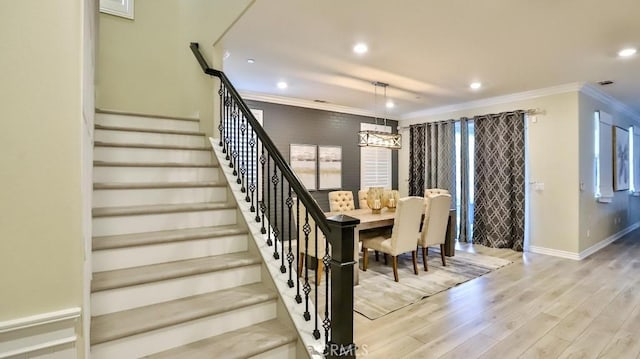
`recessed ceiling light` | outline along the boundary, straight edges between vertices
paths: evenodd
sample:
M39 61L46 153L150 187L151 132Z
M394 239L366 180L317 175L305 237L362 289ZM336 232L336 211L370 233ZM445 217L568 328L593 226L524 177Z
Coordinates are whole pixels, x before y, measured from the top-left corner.
M471 83L469 87L472 89L476 90L482 87L482 83L480 82L475 82Z
M224 51L223 56L223 60L224 60L228 59L231 55L232 54L228 51Z
M386 102L386 108L390 109L395 107L395 105L393 101L390 100Z
M256 63L255 62L255 59L249 58L248 60L247 58L247 63L252 64Z
M622 50L621 49L618 53L618 56L623 57L629 57L634 55L638 51L634 48L626 48Z
M286 82L282 81L281 81L277 83L277 87L280 89L285 89L289 86L288 85Z
M353 51L357 54L363 54L367 52L368 50L368 46L364 43L358 43L353 47Z

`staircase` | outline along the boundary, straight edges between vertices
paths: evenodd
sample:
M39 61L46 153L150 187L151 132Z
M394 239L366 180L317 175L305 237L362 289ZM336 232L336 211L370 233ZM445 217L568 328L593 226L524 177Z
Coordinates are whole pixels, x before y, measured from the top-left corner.
M96 116L94 163L92 286L91 291L91 355L92 359L159 358L295 358L298 336L281 314L278 294L270 281L266 281L263 264L221 171L197 120L98 112Z

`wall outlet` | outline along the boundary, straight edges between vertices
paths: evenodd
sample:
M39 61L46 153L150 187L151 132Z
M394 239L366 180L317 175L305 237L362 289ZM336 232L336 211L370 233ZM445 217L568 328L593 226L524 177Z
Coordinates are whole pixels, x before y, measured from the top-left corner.
M586 232L586 236L589 237L590 237L590 230L587 230Z

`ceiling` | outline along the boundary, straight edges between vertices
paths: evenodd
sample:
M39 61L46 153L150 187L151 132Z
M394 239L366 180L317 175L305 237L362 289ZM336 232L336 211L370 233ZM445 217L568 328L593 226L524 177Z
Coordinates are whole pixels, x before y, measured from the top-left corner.
M457 0L257 0L221 40L225 51L224 70L240 92L305 100L322 100L331 104L380 113L384 111L392 118L409 117L422 110L498 96L578 82L595 83L610 79L614 84L599 88L640 114L640 53L628 58L619 58L616 52L626 47L640 48L640 0L486 0L481 1ZM380 94L375 102L373 81L388 83L387 96L397 105L385 111ZM357 42L365 42L370 50L361 56L351 50ZM479 80L484 85L478 90L469 89L469 83ZM276 87L278 81L287 81L286 90ZM252 65L247 62L248 58L256 59Z

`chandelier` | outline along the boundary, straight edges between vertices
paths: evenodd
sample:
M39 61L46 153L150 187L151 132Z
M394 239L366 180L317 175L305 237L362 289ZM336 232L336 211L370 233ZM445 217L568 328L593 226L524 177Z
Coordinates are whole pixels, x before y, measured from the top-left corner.
M358 132L358 145L362 147L379 147L397 150L401 148L401 134L395 133L366 130ZM384 100L383 105L384 107L387 101L386 90L388 84L376 81L372 83L374 86L374 111L377 111L377 91L378 87L382 87L384 91ZM385 110L384 125L386 127L387 116ZM376 127L378 123L378 118L376 114L375 121Z

